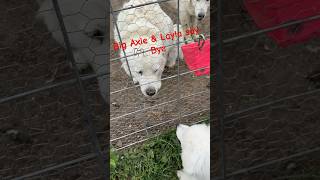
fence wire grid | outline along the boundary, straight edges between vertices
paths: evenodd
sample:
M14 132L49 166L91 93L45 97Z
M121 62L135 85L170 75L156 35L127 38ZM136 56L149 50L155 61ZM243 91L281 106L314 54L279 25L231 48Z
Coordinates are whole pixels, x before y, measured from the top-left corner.
M215 66L214 89L216 94L212 95L214 99L213 112L211 118L213 126L212 147L212 163L213 179L258 180L283 179L289 180L298 179L319 179L319 169L320 165L319 152L320 148L318 127L320 114L319 109L319 73L320 69L318 47L319 43L316 37L311 40L283 48L279 48L267 33L279 29L285 29L319 21L319 12L295 21L285 22L279 25L259 30L243 5L243 1L233 0L226 1L218 0L215 32L216 30L217 40L213 45ZM287 6L299 6L301 10L295 12L297 16L307 11L320 12L312 7L300 5L298 1ZM256 3L263 2L260 0L247 2ZM268 4L272 7L280 7L275 4ZM269 6L260 11L267 12ZM234 33L241 34L235 37Z
M158 30L154 27L150 27L149 22L160 27L168 27L161 31L168 33L174 32L174 30L181 31L178 26L179 16L178 10L173 10L167 7L167 1L138 1L120 8L120 10L116 7L118 2L111 1L111 13L113 36L110 41L113 42L114 38L117 43L121 44L125 42L128 47L132 39L147 38L150 44L143 46L136 46L144 52L136 52L129 49L114 51L113 43L110 46L112 56L110 65L111 69L111 89L110 96L111 100L110 135L110 139L111 143L116 149L121 150L145 141L167 129L172 129L180 122L191 123L197 122L208 118L209 106L209 87L208 89L209 78L203 77L198 78L193 75L195 71L209 67L204 67L191 71L187 69L183 62L178 59L178 52L171 58L176 59L176 66L172 68L166 68L160 80L155 79L148 82L141 82L136 86L131 77L137 71L131 61L139 61L141 56L147 57L146 61L152 66L156 66L157 58L162 55L152 55L150 51L150 46L160 47L155 43L151 43L150 38L153 33L159 39ZM151 86L160 81L162 84L160 90L155 98L146 98L143 94L141 86ZM179 46L183 42L182 38L176 38L172 41L163 41L167 51ZM145 16L152 16L156 18L146 20L146 22L140 22L143 17L141 13L150 13ZM128 76L120 66L122 60L122 66L128 66ZM209 39L209 26L207 23L206 31L202 31ZM142 30L141 32L129 31L130 28ZM160 5L164 12L158 10ZM164 18L166 12L170 17ZM206 22L210 21L207 17ZM189 39L188 42L194 41ZM169 21L173 18L173 22ZM156 41L161 43L161 40Z
M51 38L55 30L39 25L34 19L38 6L34 1L28 0L22 3L3 1L1 9L1 23L5 24L1 37L3 41L0 48L2 58L1 65L1 108L1 137L3 144L0 158L1 162L0 179L63 179L67 177L71 179L107 179L107 140L106 104L102 97L109 91L101 90L108 74L103 68L107 66L102 59L110 59L110 126L111 144L120 150L144 141L180 122L195 123L208 116L209 108L208 78L196 78L186 68L183 61L178 61L175 67L164 72L161 89L157 98L151 99L144 98L138 85L133 85L130 78L120 68L119 59L114 52L108 53L103 50L105 25L94 31L90 31L90 23L95 27L97 21L104 21L108 14L90 11L94 6L89 2L101 2L105 8L110 3L112 7L111 15L116 21L116 14L131 9L151 5L156 2L121 9L122 1L104 1L100 0L78 1L80 6L73 6L67 14L60 1L53 0L52 8L47 9L43 12L56 13L59 18L57 32L62 38L65 49ZM257 30L253 23L243 10L240 0L231 0L222 4L222 0L217 0L217 11L218 23L211 28L217 35L216 43L212 44L212 48L220 61L215 66L215 75L216 83L212 81L210 87L218 90L211 98L219 97L220 101L213 101L215 108L211 120L218 136L213 137L213 163L214 179L291 179L299 177L315 178L311 171L307 175L304 170L319 166L318 154L319 146L317 126L319 114L318 68L317 40L310 41L306 46L298 45L285 49L277 48L264 33L304 22L318 20L319 16L314 16L262 30ZM82 55L74 50L75 46L88 54L91 68L82 68L81 76L75 67L77 59ZM77 30L67 22L72 22L80 18L81 26ZM84 37L81 42L73 43L85 34L94 40L87 41ZM288 59L292 60L289 66L283 61ZM163 6L167 1L158 1ZM295 75L288 79L288 73ZM176 17L173 10L171 17ZM176 43L167 46L180 45ZM130 57L130 53L123 58Z
M99 0L81 1L73 1L39 0L37 4L29 1L17 8L12 8L18 15L23 7L36 13L29 16L30 29L20 36L25 35L34 29L39 32L34 33L39 37L38 41L29 43L40 45L29 50L34 53L44 47L45 58L37 58L29 65L40 64L47 64L41 59L55 59L54 65L49 64L46 68L48 75L43 78L44 83L36 88L30 85L15 92L7 88L1 102L5 107L9 107L13 104L23 104L22 115L18 114L16 118L31 113L22 123L18 122L10 123L3 130L3 136L9 143L21 143L20 145L12 144L6 146L25 149L18 158L13 156L14 152L10 152L12 156L3 156L3 161L15 160L1 168L5 179L21 179L64 178L107 179L107 164L108 142L106 142L107 126L105 119L106 112L104 99L108 93L105 78L109 75L106 69L109 52L104 51L107 49L104 34L106 27L105 22L106 13L100 9L114 3L119 3L119 7L115 11L111 11L111 15L135 8L146 6L153 6L154 2L124 9L120 8L123 2L115 1L111 2ZM195 98L203 98L208 99L208 78L204 78L194 87L190 86L181 93L177 90L180 86L180 76L186 76L181 81L192 77L194 82L196 77L192 76L193 71L187 70L185 66L180 69L181 63L162 79L162 81L173 81L177 78L179 86L168 88L172 84L164 84L161 89L163 94L151 100L144 98L139 90L141 85L133 85L119 66L120 58L111 56L110 63L111 71L110 75L111 113L111 141L120 150L144 141L166 129L175 127L173 125L185 118L192 122L192 116L199 121L199 114L208 118L209 105L201 101L197 104L192 104ZM37 110L44 108L52 111L52 117L44 113L40 116L23 106L30 106ZM191 104L186 109L176 110L169 110L179 107L173 104L182 102ZM165 46L169 48L179 45L178 41ZM171 97L164 95L166 88L171 91ZM126 118L136 119L132 125ZM17 64L8 65L2 66L6 69ZM29 118L36 121L35 125L29 122ZM16 124L25 125L19 129ZM54 133L54 137L44 137ZM16 172L15 164L20 169ZM184 81L190 85L192 81ZM39 122L44 118L47 122ZM33 20L31 16L39 19ZM120 77L125 79L112 79ZM36 161L40 164L30 163ZM201 90L197 86L203 86ZM178 100L174 98L180 96ZM73 110L70 106L75 106ZM86 167L83 172L82 167ZM47 45L49 50L45 49ZM58 126L60 123L63 127ZM44 160L40 154L44 156Z

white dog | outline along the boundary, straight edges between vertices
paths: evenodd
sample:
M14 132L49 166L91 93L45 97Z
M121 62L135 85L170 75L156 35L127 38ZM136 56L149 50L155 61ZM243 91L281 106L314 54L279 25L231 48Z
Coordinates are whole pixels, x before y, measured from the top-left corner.
M63 18L75 59L79 70L85 69L89 64L96 74L101 74L106 73L107 69L106 64L106 50L107 50L105 38L105 21L106 13L104 0L89 0L85 1L77 0L58 0L59 5ZM65 46L59 23L51 0L37 0L40 6L37 17L45 23L48 29L52 34L53 37L60 45ZM98 81L101 94L106 101L107 87L106 75L98 77Z
M183 170L177 171L177 175L180 180L210 180L210 126L203 124L199 124L191 126L184 125L180 124L177 128L176 134L181 144L182 151L181 156L182 160Z
M165 65L171 67L175 65L175 61L177 57L177 48L174 46L164 47L177 42L178 34L174 34L174 28L173 23L169 16L162 10L158 3L143 6L126 10L120 12L117 19L118 30L114 28L115 45L120 53L122 63L122 67L129 76L132 76L134 82L140 84L141 91L145 96L150 97L154 96L159 92L161 85L161 78ZM134 6L150 2L154 2L156 0L131 0L124 4L123 8ZM120 44L120 38L119 40L118 29L120 33L122 44ZM146 52L138 55L137 52ZM125 56L129 56L126 61Z
M208 10L210 6L210 0L180 0L179 8L180 16L180 22L182 26L182 30L186 33L187 28L193 28L197 27L200 21L203 20L208 13ZM178 5L178 0L173 0L175 1L170 1L166 3L172 8L177 11Z

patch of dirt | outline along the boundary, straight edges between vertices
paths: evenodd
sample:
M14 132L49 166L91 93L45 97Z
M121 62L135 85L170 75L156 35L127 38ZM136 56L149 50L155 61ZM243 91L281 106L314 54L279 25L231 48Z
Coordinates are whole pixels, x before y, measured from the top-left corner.
M82 157L92 152L88 132L82 122L83 114L80 95L77 84L74 83L35 93L15 100L0 104L0 153L0 179L9 179ZM0 97L4 98L45 86L75 78L67 60L64 49L55 42L42 23L36 21L35 17L38 6L34 0L11 1L0 0ZM106 110L104 102L101 98L96 80L92 79L84 83L90 106L93 112L93 121L102 148L105 148L106 140ZM92 158L75 165L62 168L57 172L50 171L37 178L54 179L88 179L99 178L96 160ZM66 173L67 177L61 175Z
M317 90L319 81L317 74L320 69L319 53L310 50L310 46L313 50L320 46L320 39L314 39L304 43L292 45L286 48L278 48L267 35L263 34L258 36L243 39L223 45L224 80L224 105L227 115L250 107L308 91ZM230 174L244 168L254 167L264 163L315 148L320 146L319 136L320 114L320 94L316 93L285 101L237 115L226 119L225 130L226 173ZM311 154L290 159L289 161L283 160L268 166L262 166L245 173L229 178L231 179L255 180L259 179L268 180L295 174L306 175L318 172L320 166L319 151ZM223 5L223 40L239 35L257 30L253 22L247 14L242 11L242 1L232 0ZM217 153L213 158L215 165L219 170L219 158ZM216 138L213 149L219 150L219 144ZM291 162L297 167L293 170L287 168ZM214 120L214 124L218 125L218 121ZM311 170L318 168L318 171Z

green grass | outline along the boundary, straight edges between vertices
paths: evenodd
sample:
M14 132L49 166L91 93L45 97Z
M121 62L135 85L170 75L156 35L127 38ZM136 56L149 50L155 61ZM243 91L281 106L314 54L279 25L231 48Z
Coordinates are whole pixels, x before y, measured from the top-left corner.
M175 134L176 130L175 129L167 132L161 135L151 139L147 141L138 147L128 149L124 151L118 152L112 149L110 154L111 158L110 164L111 168L111 179L114 180L178 180L176 175L176 171L182 169L181 161L180 156L180 143ZM320 167L311 163L308 165L304 164L302 168L298 168L294 174L287 176L276 177L275 180L316 180L320 179ZM204 118L204 123L208 124L209 122L208 118Z
M110 163L111 167L111 179L114 180L162 180L162 179L169 180L174 180L178 179L176 175L177 170L181 169L180 149L180 145L179 141L176 137L175 130L172 130L164 134L154 138L146 142L141 146L129 149L125 151L121 152L116 152L115 150L111 150L111 159Z

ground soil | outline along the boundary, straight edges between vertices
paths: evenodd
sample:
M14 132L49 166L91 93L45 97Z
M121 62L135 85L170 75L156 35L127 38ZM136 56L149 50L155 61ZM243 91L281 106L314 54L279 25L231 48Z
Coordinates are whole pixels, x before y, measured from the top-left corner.
M82 157L92 152L88 132L82 122L83 114L80 95L77 84L73 83L36 93L8 102L0 104L0 179L9 179ZM61 82L75 78L66 58L65 50L56 43L43 25L35 19L36 11L38 7L35 0L14 1L0 0L0 98L8 97L48 85ZM106 117L106 110L104 102L100 96L96 79L84 82L86 91L93 114L93 121L102 150L105 148L107 128ZM34 179L99 179L96 159L92 158L87 161L46 173Z
M320 54L318 50L320 43L319 38L315 38L309 41L284 48L279 48L267 35L263 34L258 36L243 39L223 45L224 99L224 107L227 115L250 107L308 91L313 91L319 87ZM316 93L284 101L229 117L225 121L225 157L226 173L228 174L244 168L254 167L273 160L278 160L293 154L319 147L320 103L320 94ZM313 175L319 171L320 164L319 151L303 156L293 158L251 170L238 176L229 176L229 179L268 180L280 178L287 179L294 179L286 176L298 175ZM242 1L231 0L223 5L223 40L239 35L257 30L255 24L243 9ZM214 150L219 150L219 144L216 138L215 142ZM216 165L221 165L218 160L216 153L214 157ZM213 123L218 126L218 120ZM218 93L212 96L217 97Z

